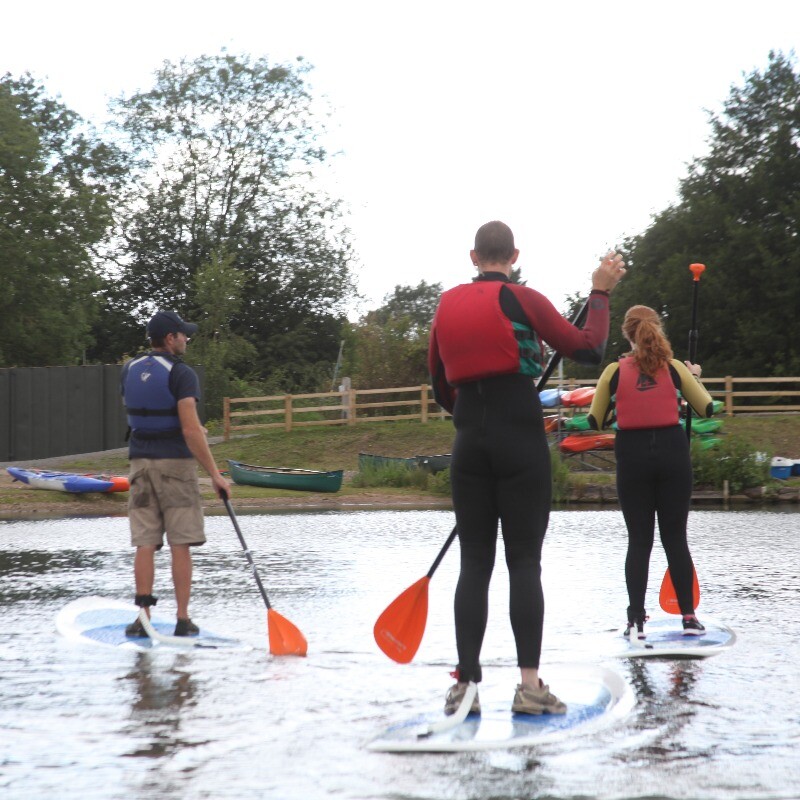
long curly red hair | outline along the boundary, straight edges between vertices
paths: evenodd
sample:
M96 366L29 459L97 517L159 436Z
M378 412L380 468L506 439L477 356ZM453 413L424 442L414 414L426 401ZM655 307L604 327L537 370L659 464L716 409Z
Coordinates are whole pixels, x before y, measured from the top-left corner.
M660 317L652 308L641 305L635 305L628 309L623 322L622 331L625 337L634 348L629 355L635 359L641 372L652 377L674 357L670 342L665 336Z

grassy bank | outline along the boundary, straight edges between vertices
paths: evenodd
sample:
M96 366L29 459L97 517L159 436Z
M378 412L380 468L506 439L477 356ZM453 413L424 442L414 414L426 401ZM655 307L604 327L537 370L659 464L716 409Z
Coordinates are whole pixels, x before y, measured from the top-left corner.
M282 430L272 429L212 445L214 456L222 469L227 469L227 458L268 466L283 466L322 470L343 469L349 472L358 471L358 452L401 457L450 452L454 435L451 421L434 420L424 425L417 422L389 422L365 423L354 426L325 426L300 428L288 433ZM746 441L759 451L791 458L800 458L800 416L786 415L724 417L722 432L723 437ZM106 505L124 511L127 494L82 496L32 490L20 491L19 483L13 485L4 470L0 484L0 507L62 503L66 506L93 504L100 510ZM592 492L592 487L614 485L613 464L596 461L603 471L587 469L591 456L582 461L573 457L564 460L568 484L574 496ZM66 457L48 468L79 472L99 471L120 474L127 473L127 459L124 454L114 453L81 458ZM305 493L237 486L236 498L306 498ZM381 487L380 495L389 501L394 498L401 502L427 493L417 487ZM375 490L354 487L349 479L335 498L375 497ZM800 479L792 479L789 484L800 485ZM613 462L613 452L607 455Z

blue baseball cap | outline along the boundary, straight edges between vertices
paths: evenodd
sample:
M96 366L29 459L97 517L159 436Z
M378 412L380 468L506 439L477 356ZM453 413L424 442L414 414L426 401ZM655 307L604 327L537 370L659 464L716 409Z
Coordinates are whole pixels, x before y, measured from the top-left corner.
M177 313L170 311L158 311L150 320L147 325L146 333L148 338L153 339L162 339L168 334L183 333L188 336L192 336L198 332L198 325L183 321Z

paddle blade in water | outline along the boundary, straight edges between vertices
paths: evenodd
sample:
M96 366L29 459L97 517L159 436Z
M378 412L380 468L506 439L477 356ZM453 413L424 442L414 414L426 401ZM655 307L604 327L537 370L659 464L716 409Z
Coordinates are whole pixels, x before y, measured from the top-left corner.
M307 641L297 627L273 609L268 610L268 630L270 653L274 655L288 655L307 656Z
M431 579L426 575L403 592L385 609L376 622L374 628L374 637L381 650L390 658L399 663L409 663L413 658L421 642L425 630L428 606L428 587Z
M669 569L667 569L663 578L659 596L659 602L662 609L667 613L677 615L681 613L673 583L671 577ZM693 573L693 604L696 609L700 601L700 590L696 570Z

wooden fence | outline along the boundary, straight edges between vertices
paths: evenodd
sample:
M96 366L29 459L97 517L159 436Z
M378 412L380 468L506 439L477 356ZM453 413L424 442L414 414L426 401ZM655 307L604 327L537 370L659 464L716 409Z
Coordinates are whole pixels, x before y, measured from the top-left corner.
M296 427L319 425L348 425L387 420L418 420L424 424L431 418L442 419L449 416L435 403L430 385L424 384L418 386L375 389L347 389L335 392L230 398L224 398L224 439L228 440L233 432L280 427L288 431ZM726 414L792 412L800 411L800 378L762 378L726 376L722 378L702 378L712 397L724 401ZM596 385L597 379L552 381L552 386L568 390L580 386Z

